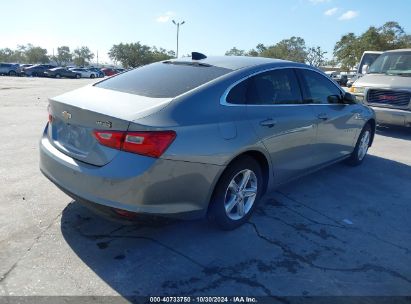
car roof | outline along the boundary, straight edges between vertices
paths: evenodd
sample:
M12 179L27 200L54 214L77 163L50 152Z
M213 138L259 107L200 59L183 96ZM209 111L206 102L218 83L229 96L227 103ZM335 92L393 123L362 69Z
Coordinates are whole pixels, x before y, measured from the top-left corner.
M399 49L386 51L385 53L401 52L411 52L411 48L407 48L409 49Z
M189 62L207 64L223 68L234 70L242 69L242 68L261 65L272 63L283 63L288 61L276 59L262 57L240 56L211 56L204 59L198 60L193 60L189 57L184 57L180 59L176 59L168 60L166 61L177 62L185 62L183 63Z
M363 54L381 54L385 51L364 51Z

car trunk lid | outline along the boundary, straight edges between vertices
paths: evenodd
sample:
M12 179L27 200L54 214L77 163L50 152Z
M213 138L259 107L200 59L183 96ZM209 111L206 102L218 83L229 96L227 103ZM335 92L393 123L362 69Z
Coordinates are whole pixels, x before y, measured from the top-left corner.
M130 123L141 118L149 115L165 107L172 100L169 98L151 98L99 88L88 86L50 99L49 111L52 117L52 121L49 125L48 132L48 136L52 144L61 151L77 160L97 166L103 166L112 160L119 151L99 144L93 134L93 130L104 130L127 131Z

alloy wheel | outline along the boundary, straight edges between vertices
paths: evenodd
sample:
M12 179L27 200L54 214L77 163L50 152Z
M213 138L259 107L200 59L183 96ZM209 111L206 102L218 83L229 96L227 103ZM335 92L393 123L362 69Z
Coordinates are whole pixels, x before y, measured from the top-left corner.
M367 152L369 147L370 137L370 133L367 129L363 134L360 141L358 149L358 159L361 160L364 158Z
M237 173L234 177L229 184L225 194L224 202L224 206L226 214L230 219L235 220L239 220L246 216L251 209L256 199L257 195L258 183L256 174L252 170L246 169Z

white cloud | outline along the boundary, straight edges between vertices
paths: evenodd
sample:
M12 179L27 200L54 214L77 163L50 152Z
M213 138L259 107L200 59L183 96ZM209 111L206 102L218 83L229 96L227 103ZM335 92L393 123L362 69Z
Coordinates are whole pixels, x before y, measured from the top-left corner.
M315 5L323 3L327 3L331 1L332 0L309 0L309 2Z
M170 21L170 20L175 14L174 12L170 11L167 12L159 16L155 19L157 22L164 23Z
M340 20L349 20L355 18L359 15L359 12L357 11L349 10L347 11L338 18Z
M329 16L333 16L331 15L337 14L335 13L339 10L337 9L339 8L336 7L332 8L328 10L327 9L324 13L324 15Z

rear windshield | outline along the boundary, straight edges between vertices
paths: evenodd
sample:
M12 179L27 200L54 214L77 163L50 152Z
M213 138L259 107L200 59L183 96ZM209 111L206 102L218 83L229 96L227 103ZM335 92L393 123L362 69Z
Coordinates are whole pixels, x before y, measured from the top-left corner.
M206 66L177 63L167 63L159 62L137 68L114 77L95 84L95 86L107 89L155 98L170 98L175 97L199 86L230 72L231 70L219 67L211 66Z

